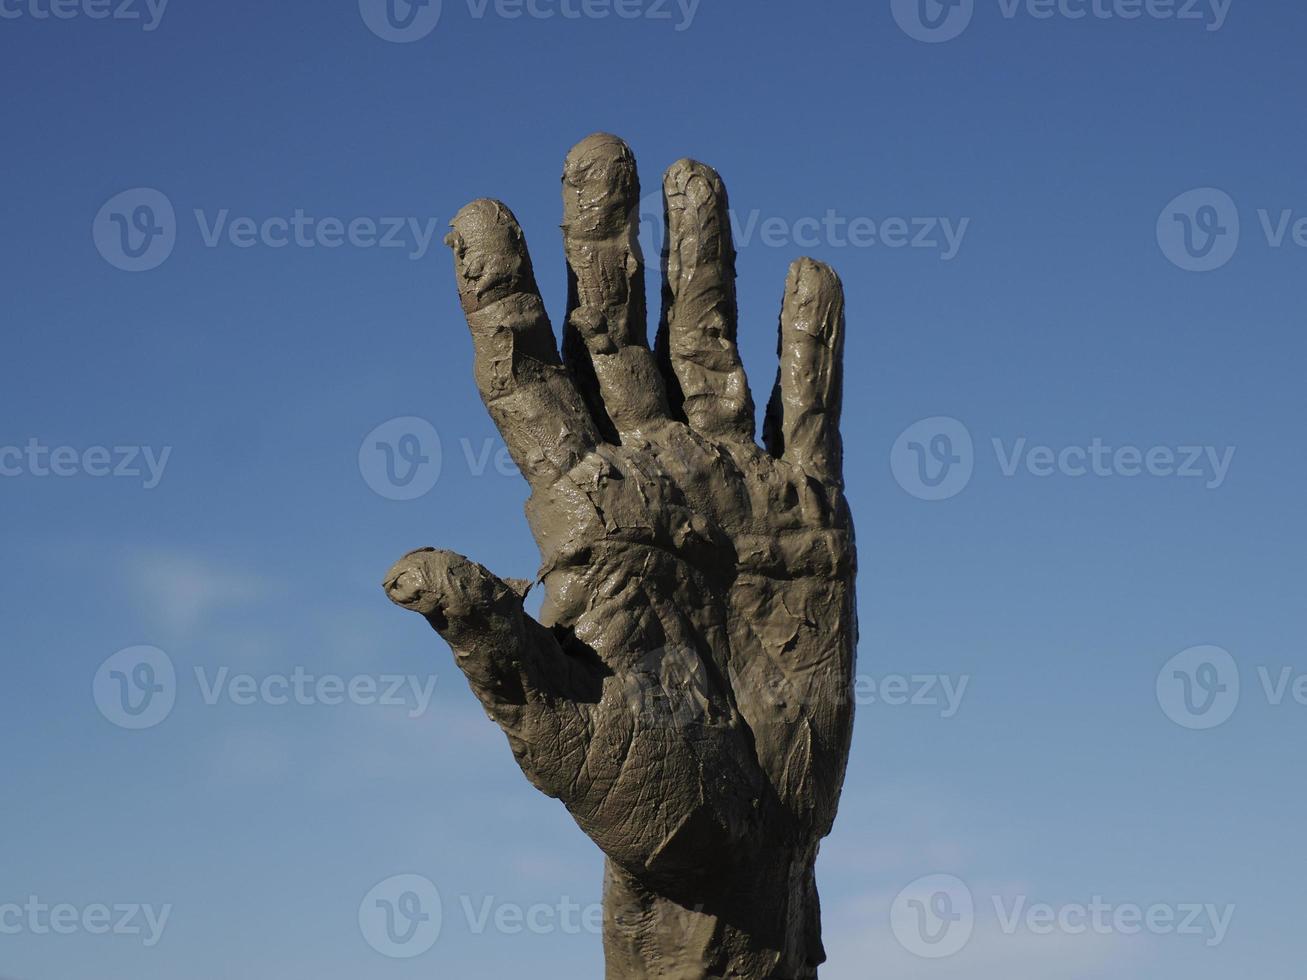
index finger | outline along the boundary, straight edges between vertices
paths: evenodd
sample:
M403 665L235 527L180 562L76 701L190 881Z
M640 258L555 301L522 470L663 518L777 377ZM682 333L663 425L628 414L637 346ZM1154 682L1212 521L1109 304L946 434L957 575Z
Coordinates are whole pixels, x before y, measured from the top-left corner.
M445 242L453 249L459 296L474 343L476 386L515 463L533 486L550 484L580 461L599 441L598 431L559 357L554 334L537 287L523 234L512 212L500 202L482 199L465 206L451 222L453 230Z

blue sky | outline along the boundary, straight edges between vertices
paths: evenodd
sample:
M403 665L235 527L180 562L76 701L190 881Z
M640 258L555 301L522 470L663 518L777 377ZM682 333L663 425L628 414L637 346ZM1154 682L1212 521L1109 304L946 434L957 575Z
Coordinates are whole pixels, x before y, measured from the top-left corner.
M447 0L436 6L166 2L0 0L5 166L0 253L8 338L0 450L6 684L0 686L5 757L0 845L0 974L17 980L599 976L602 950L582 911L599 900L601 859L559 806L531 790L426 624L391 607L378 585L390 562L417 545L453 547L507 576L535 572L521 480L496 464L500 444L477 399L443 231L470 198L500 196L522 220L555 321L564 299L558 178L569 145L596 129L626 137L653 192L664 167L687 154L713 164L727 180L737 223L742 350L759 395L774 377L775 323L786 266L803 253L835 265L848 290L846 476L860 538L861 705L842 813L819 865L831 978L1290 979L1302 969L1302 730L1307 714L1302 506L1307 231L1300 101L1307 8L1284 3L1143 0L784 3ZM359 906L428 887L441 896L440 931L392 956ZM912 938L912 899L960 916L951 957ZM162 692L134 716L113 695L136 683ZM1094 901L1110 907L1107 929L1076 928ZM1156 912L1152 930L1131 931L1130 907Z

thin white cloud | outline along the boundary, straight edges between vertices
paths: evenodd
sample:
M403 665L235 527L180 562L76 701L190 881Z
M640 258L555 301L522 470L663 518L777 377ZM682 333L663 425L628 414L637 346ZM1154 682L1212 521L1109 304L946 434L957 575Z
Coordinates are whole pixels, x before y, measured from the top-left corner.
M127 561L127 579L146 615L157 624L176 633L189 633L217 611L254 603L268 591L269 583L260 575L228 569L198 556L168 552L150 552L135 556Z

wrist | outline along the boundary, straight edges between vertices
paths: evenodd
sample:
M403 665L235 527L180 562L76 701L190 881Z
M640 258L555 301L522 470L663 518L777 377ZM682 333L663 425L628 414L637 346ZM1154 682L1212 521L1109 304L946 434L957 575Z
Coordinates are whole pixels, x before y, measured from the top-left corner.
M703 980L728 977L743 980L815 980L818 966L825 958L820 936L819 906L814 875L815 847L801 851L773 851L733 873L722 876L709 891L696 887L694 902L650 887L611 862L606 862L604 893L604 941L608 980Z

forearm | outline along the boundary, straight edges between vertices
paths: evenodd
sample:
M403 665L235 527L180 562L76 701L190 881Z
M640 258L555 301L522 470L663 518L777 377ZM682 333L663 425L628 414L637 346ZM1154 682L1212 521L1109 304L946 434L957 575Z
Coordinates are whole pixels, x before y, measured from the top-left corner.
M825 957L820 938L820 916L813 869L815 848L809 853L768 855L736 880L717 882L705 894L672 896L655 893L621 869L607 861L604 889L606 980L703 980L720 977L735 980L814 980Z

